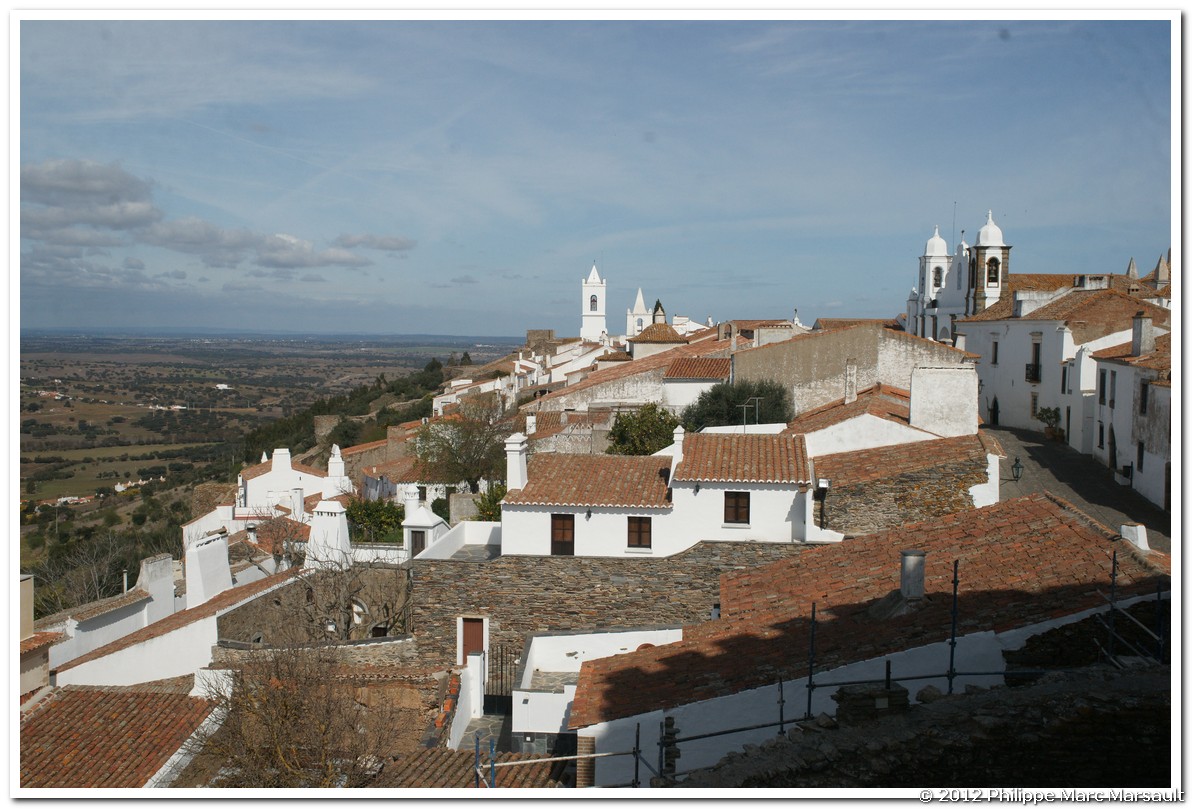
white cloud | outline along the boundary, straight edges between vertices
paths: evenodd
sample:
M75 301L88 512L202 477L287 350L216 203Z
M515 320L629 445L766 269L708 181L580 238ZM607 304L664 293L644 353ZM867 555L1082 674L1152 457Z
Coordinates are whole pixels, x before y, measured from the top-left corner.
M414 240L396 236L383 236L372 234L342 234L333 242L338 246L348 248L362 247L370 249L389 251L409 251L417 244Z

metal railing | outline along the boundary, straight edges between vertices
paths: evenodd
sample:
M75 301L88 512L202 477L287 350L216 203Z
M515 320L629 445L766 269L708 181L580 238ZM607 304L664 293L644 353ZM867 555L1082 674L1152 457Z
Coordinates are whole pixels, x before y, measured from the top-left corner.
M1025 367L1025 381L1030 382L1041 382L1041 364L1028 363Z

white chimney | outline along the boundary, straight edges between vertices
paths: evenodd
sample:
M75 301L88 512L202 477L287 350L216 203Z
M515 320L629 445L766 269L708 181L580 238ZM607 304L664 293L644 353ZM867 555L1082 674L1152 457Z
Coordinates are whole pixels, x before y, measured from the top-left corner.
M918 550L902 550L901 555L900 590L903 598L909 600L915 600L923 598L925 594L925 552Z
M185 551L186 605L188 609L206 602L219 593L229 589L233 586L229 562L227 540L223 535L194 544Z
M306 548L305 568L333 569L344 570L352 566L352 554L345 508L340 502L332 500L323 500L316 506L310 526L310 533Z
M673 434L674 448L672 469L676 469L683 458L683 443L685 435L684 429L681 425L676 427Z
M1122 537L1139 549L1145 552L1150 552L1146 526L1138 523L1122 524L1120 531Z
M273 472L284 471L290 471L292 468L289 448L279 448L274 451L272 466Z
M533 435L536 431L536 413L528 413L526 416L526 435Z
M294 488L291 492L291 518L298 522L305 522L304 499L304 490L301 488Z
M506 486L508 491L520 490L525 487L528 480L527 464L528 444L526 435L519 433L514 433L507 438L505 444L507 459Z
M1152 319L1144 311L1140 311L1133 316L1133 326L1131 356L1141 356L1153 353L1155 349L1155 339Z
M418 508L420 501L418 487L414 484L410 484L404 490L404 507L406 518L412 517L414 512Z

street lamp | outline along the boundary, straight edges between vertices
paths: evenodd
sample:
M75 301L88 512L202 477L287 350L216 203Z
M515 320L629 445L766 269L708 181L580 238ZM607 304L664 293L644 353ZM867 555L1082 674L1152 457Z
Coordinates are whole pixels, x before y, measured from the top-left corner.
M1013 479L1016 483L1020 481L1023 470L1023 466L1018 456L1017 455L1011 469Z

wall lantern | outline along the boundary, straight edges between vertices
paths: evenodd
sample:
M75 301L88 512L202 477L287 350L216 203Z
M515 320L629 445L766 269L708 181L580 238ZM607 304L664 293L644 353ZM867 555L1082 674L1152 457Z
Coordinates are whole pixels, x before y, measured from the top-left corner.
M1024 468L1018 456L1017 455L1011 469L1014 482L1019 482Z
M592 516L592 511L589 507L586 512L586 520L590 520Z
M699 493L701 487L699 482L697 481L694 488L694 493L697 494Z

